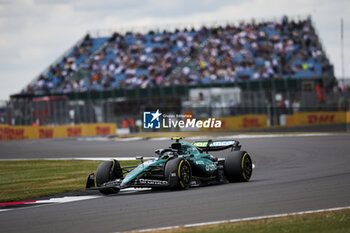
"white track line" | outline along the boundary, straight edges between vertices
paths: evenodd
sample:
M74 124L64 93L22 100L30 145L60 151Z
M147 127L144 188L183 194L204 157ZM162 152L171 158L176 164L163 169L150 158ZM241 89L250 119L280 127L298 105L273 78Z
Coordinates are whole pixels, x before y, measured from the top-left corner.
M102 197L101 196L93 195L91 196L68 196L60 198L51 198L47 200L39 200L34 203L37 204L42 204L65 203L73 202L78 201L93 199Z
M296 133L298 134L293 133L289 134L290 133L280 133L276 134L257 134L253 135L249 134L240 134L224 136L209 136L203 137L205 136L199 136L187 137L184 139L191 140L202 140L210 138L221 139L248 139L253 138L251 139L258 138L267 138L288 137L305 137L322 136L343 135L350 135L346 133L342 134L336 133ZM156 141L168 141L171 139L166 137L165 137L162 137L158 138L150 138L147 140Z
M21 205L29 205L25 207L10 208L6 209L0 209L0 212L3 212L13 210L18 210L24 208L40 207L42 205L35 205L38 204L59 204L73 202L87 200L105 197L102 195L90 195L88 196L68 196L57 198L52 198L45 200L38 200L32 203L24 203ZM119 194L127 194L132 193L153 190L150 188L127 188L120 190Z
M103 161L108 161L112 159L115 159L121 161L136 160L136 158L134 157L90 157L82 158L76 157L78 158L69 158L57 159L60 160L80 160ZM154 159L157 157L143 157L144 160ZM52 160L57 160L55 159L49 159Z
M0 159L0 161L14 161L33 160L78 160L95 161L108 161L112 159L117 159L115 160L123 161L136 160L136 158L134 157L80 157L77 157L73 158L31 158L7 159ZM157 157L144 157L144 160L154 159Z
M111 140L107 137L78 137L80 138L76 138L76 140L81 141L106 141Z
M101 196L95 195L92 195L88 196L69 196L58 198L52 198L45 200L38 200L33 203L25 203L22 205L29 205L26 207L12 208L4 209L0 209L0 212L3 212L13 210L18 210L24 208L40 207L42 205L36 205L39 204L59 204L73 202L87 200L103 197Z
M157 137L155 138L148 138L148 140L157 141L163 141L167 140L170 141L171 140L170 137Z
M130 232L148 232L153 231L172 230L177 229L181 227L188 228L195 227L212 225L228 223L232 223L246 221L258 220L276 218L284 217L289 216L293 216L306 214L319 213L331 211L335 211L347 209L350 209L350 205L345 207L341 207L325 209L312 210L308 211L304 211L288 213L281 214L271 215L260 216L243 218L226 220L218 221L207 222L190 224L180 225L171 226L156 228L143 229L134 231L127 231Z
M114 138L111 140L116 141L126 142L129 141L135 141L142 140L145 138L139 137L132 137L128 138Z
M38 200L34 202L29 203L25 203L21 204L26 207L21 207L4 209L0 209L0 212L3 212L11 210L18 210L24 208L40 207L42 205L35 205L38 204L59 204L73 202L87 200L105 197L102 195L89 195L87 196L68 196L57 198L52 198L45 200ZM127 188L120 190L119 194L125 194L153 190L150 188ZM27 206L24 205L29 205Z
M251 139L260 138L267 138L286 137L301 137L320 136L326 136L337 135L339 134L323 133L303 133L301 134L265 134L259 135L241 134L236 135L220 136L214 137L212 138L229 139L248 139L253 138ZM185 139L193 140L204 139L204 137L190 137L188 138Z
M235 135L229 136L224 136L219 138L236 138L240 139L251 138L267 138L284 137L301 137L318 136L327 136L334 135L336 134L326 133L304 133L302 134L275 134L257 135L253 135L245 134L239 135L233 136Z
M122 141L120 142L135 141L142 140L145 138L139 137L133 137L121 138L115 137L117 138L101 137L80 137L75 140L82 141Z
M257 138L264 138L287 137L299 137L320 136L324 136L339 135L339 133L276 133L270 134L272 133L268 134L238 134L226 136L199 136L186 137L187 140L202 140L210 138L230 139L234 138L234 139ZM169 141L171 137L157 137L153 138L143 137L139 137L135 136L135 137L122 138L96 137L77 138L77 140L82 141L118 141L122 142L133 141L147 140L156 141ZM343 135L350 135L347 133L343 133Z

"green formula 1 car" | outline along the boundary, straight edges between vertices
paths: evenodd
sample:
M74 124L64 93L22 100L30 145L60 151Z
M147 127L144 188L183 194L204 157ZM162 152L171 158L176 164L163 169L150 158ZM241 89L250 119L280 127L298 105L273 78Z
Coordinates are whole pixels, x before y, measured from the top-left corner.
M156 150L155 152L158 156L158 158L146 161L143 161L143 157L136 157L142 161L138 166L126 167L121 167L118 161L116 160L102 162L98 167L96 172L89 175L87 179L86 188L97 190L104 194L112 194L117 193L121 189L133 187L136 188L152 188L157 189L161 188L180 189L186 189L190 187L231 182L246 182L250 180L253 169L253 165L250 155L245 151L241 151L241 146L238 141L234 140L204 141L199 141L192 144L184 141L180 141L183 137L174 137L175 142L169 148ZM211 151L220 151L220 150L230 149L225 158L226 159L219 159L208 153Z

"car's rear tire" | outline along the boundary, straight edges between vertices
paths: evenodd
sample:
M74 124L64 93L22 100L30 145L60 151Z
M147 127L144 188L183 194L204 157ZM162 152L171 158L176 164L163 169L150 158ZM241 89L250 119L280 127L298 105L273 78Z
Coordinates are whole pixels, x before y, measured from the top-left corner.
M170 160L166 163L165 170L165 176L168 180L170 188L173 189L187 189L190 187L192 176L191 166L187 160L180 158L175 158Z
M252 161L249 155L246 151L233 151L227 155L225 159L224 168L224 172L226 179L230 182L246 182L250 180L252 173L253 169L252 165Z
M96 174L96 183L97 187L99 187L103 184L109 181L124 177L123 176L122 171L119 163L116 159L111 161L107 161L100 163L97 169ZM119 192L119 188L108 188L110 189L106 189L100 190L101 193L106 194L114 194Z

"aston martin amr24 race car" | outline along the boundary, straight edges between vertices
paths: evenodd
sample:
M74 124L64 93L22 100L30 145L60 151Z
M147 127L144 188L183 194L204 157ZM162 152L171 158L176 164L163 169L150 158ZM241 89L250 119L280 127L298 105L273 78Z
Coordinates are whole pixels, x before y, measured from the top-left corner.
M182 137L174 137L175 142L171 144L171 147L163 149L158 149L154 152L158 155L158 158L150 160L144 161L142 157L135 157L142 162L137 166L125 167L121 167L118 161L116 160L102 162L97 169L96 174L92 173L88 176L86 186L87 189L99 190L102 194L115 194L121 189L133 187L136 188L151 188L158 189L162 188L177 189L186 189L190 187L231 182L246 182L250 180L253 169L253 165L250 155L245 151L241 151L241 146L238 141L234 140L204 141L198 141L191 144L182 140ZM226 159L219 159L208 152L230 149L225 158Z

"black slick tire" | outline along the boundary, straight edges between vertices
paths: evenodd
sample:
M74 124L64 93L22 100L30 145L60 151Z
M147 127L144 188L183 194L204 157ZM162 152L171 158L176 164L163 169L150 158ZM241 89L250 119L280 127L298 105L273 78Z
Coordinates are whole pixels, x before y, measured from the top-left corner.
M187 160L180 158L175 158L170 160L166 163L165 170L165 178L168 179L169 185L171 189L187 189L190 187L192 176L191 166Z
M107 182L111 181L115 179L122 178L123 176L121 168L119 163L116 159L111 161L105 161L99 164L99 165L96 172L96 183L97 187L99 187L103 184ZM110 189L106 189L100 190L101 193L106 194L114 194L119 192L119 188L108 188Z
M232 151L226 156L224 166L224 172L226 179L230 182L246 182L250 180L252 173L253 170L252 165L252 161L249 155L246 151Z

